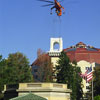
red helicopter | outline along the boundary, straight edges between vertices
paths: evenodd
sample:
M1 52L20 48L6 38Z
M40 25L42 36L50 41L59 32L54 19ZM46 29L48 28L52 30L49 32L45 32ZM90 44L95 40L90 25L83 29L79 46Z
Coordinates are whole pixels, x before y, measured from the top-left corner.
M64 7L61 6L60 2L59 2L56 0L52 1L44 0L38 0L40 1L47 2L51 4L44 5L41 7L49 6L53 5L53 7L51 7L51 15L52 13L52 9L56 8L55 9L55 11L59 17L60 16L62 15L62 8L64 11Z

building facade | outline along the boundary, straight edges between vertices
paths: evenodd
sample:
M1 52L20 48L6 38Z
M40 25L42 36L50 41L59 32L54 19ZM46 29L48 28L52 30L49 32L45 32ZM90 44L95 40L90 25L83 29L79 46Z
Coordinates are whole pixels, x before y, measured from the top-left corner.
M82 42L80 42L73 46L68 47L70 48L63 49L63 39L61 38L51 38L50 41L50 48L49 52L47 52L51 59L52 64L53 62L53 67L55 71L55 65L56 65L60 55L61 51L64 51L68 57L69 57L72 62L75 61L77 62L77 66L80 67L81 70L83 74L85 73L88 68L92 66L93 69L97 64L100 64L100 49L96 48L92 46L87 45ZM83 87L83 92L86 93L87 93L89 87L89 83L87 83L84 79L83 82L82 82L84 86ZM59 45L57 49L54 48L55 44L58 44Z
M26 96L26 98L28 98L27 96L32 96L34 99L34 96L40 98L38 97L45 98L45 100L70 100L70 98L71 90L67 88L67 85L66 84L50 83L20 83L16 85L5 85L4 88L4 92L3 90L4 94L4 100L10 100L8 99L15 100L16 100L16 98L14 99L10 99L16 97L17 97L17 100L20 100L19 98ZM26 95L30 93L35 95ZM32 97L31 99L25 99L28 100L33 100ZM21 100L22 100L26 100L22 98ZM44 100L42 99L37 99L40 100Z

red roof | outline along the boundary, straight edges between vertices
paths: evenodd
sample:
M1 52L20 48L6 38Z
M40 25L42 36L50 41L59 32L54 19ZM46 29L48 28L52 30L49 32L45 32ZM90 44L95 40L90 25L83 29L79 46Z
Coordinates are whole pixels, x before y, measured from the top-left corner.
M85 44L81 42L80 42L74 46L72 46L69 48L64 49L64 53L65 51L66 53L69 57L71 61L75 61L74 60L78 62L82 60L84 60L90 62L90 63L95 62L100 64L100 49L96 48L95 48L92 46L88 46Z
M34 65L39 66L41 64L41 60L45 60L50 58L48 54L43 54L38 57L37 58L31 65L32 67ZM45 59L43 58L46 57Z
M64 53L65 51L66 53L70 59L71 61L75 61L74 60L78 62L82 60L84 60L90 62L90 63L95 62L99 64L100 64L100 49L98 48L94 48L96 47L90 46L88 44L88 46L82 42L78 42L80 43L75 44L77 45L71 46L68 48L64 49ZM39 65L40 63L38 62L40 62L38 57L32 64L32 66L35 65ZM47 55L46 53L45 56L49 57L48 53Z

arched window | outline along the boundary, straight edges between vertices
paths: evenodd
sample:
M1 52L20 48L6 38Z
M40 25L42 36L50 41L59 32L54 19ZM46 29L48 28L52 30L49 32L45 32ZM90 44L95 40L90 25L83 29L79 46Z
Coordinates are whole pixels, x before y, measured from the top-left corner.
M58 51L60 47L58 42L55 42L54 45L54 50L57 50Z

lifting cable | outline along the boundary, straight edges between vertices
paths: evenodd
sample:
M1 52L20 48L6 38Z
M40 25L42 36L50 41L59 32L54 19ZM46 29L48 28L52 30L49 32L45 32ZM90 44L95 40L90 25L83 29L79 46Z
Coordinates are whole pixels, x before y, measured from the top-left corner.
M61 18L60 16L58 22L59 20L59 34L58 32L59 35L59 39L61 36Z
M56 36L60 38L61 36L61 18L60 17L56 17L53 19L53 23L52 27L54 38Z

